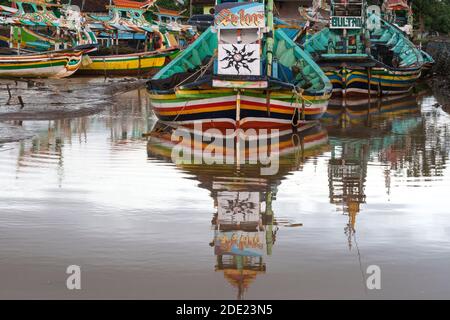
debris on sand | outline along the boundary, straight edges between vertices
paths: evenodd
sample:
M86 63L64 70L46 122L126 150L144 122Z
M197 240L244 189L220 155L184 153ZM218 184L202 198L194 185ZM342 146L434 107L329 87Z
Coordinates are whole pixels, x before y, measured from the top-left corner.
M0 121L11 120L49 120L67 117L75 117L91 115L100 112L110 105L112 97L142 87L146 80L130 79L109 79L107 80L95 78L70 78L63 81L50 79L46 80L29 81L13 80L0 80L0 86L7 90L0 90Z

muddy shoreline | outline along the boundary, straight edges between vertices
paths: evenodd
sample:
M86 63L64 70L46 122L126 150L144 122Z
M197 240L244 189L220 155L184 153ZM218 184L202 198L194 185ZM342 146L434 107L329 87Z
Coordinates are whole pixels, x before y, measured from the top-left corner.
M144 87L146 80L131 78L106 79L100 78L85 78L80 77L61 80L0 80L0 128L0 143L13 142L31 138L34 134L21 129L20 122L32 120L41 121L75 118L93 115L101 112L114 105L115 98L128 92L139 89Z
M49 120L58 119L64 117L77 117L92 114L101 111L111 103L111 99L118 95L141 88L145 85L145 80L131 79L108 79L108 80L92 78L70 78L62 80L46 80L26 81L0 80L0 85L4 90L0 90L0 121L19 120Z
M429 85L432 89L438 101L446 111L450 111L450 39L443 38L429 41L425 50L435 59L435 64L432 70L432 74L427 81Z

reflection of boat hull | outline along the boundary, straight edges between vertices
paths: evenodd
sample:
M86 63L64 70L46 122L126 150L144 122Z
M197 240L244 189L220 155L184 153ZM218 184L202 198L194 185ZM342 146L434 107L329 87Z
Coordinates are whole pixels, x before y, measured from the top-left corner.
M370 101L370 105L368 99L348 100L336 99L332 99L326 114L324 118L326 122L341 120L357 123L362 121L366 121L369 117L385 117L389 118L395 115L417 114L421 112L415 95L407 94L403 95L386 97L382 99L375 99Z
M369 94L375 96L393 95L406 93L410 92L421 75L421 70L420 68L402 71L396 71L383 68L373 68L370 74L367 70L363 69L357 70L343 69L327 70L326 73L333 85L333 93L336 95L341 95L349 97L363 95L367 96Z
M243 174L248 178L256 178L251 187L254 191L261 187L259 178L279 181L280 177L297 168L299 164L307 158L328 151L328 133L319 125L311 126L306 130L294 134L292 129L280 131L255 132L254 134L249 130L242 132L245 136L245 142L237 142L236 135L239 131L218 130L217 128L212 131L200 131L182 126L178 127L171 127L159 122L148 136L148 153L149 157L173 161L174 151L176 151L176 155L181 151L191 156L186 159L181 159L180 167L194 173L202 179L214 173L213 169L220 170L221 175L227 177ZM259 163L259 156L261 152L271 155L271 160L278 162L279 170L273 175L263 175L261 169L267 165ZM211 142L206 142L212 135L218 145L214 152L211 152ZM184 140L180 141L172 135L176 132L178 138L181 134ZM193 136L198 139L203 137L198 143L192 143ZM256 164L250 164L251 159L258 159ZM269 150L263 150L259 149L265 144ZM216 184L220 183L221 179L216 179Z
M299 132L293 132L292 128L285 130L232 130L207 126L195 126L189 127L181 126L171 127L159 121L150 133L147 147L149 158L173 163L190 177L200 182L199 186L209 191L214 201L214 206L217 210L213 217L214 239L208 244L213 247L216 260L215 270L224 272L225 279L238 288L238 298L242 299L244 293L259 274L266 273L265 256L270 256L276 242L278 229L284 225L294 226L288 221L275 219L273 202L276 198L277 187L285 177L295 170L310 157L315 157L329 150L327 131L319 125L310 124L309 129ZM267 174L261 170L270 163L271 167L275 163L276 170ZM184 156L189 155L184 159L177 159L180 153ZM270 154L270 160L260 158ZM214 143L214 153L210 146ZM211 160L218 160L217 164Z
M81 65L83 51L69 51L60 51L37 54L14 55L0 56L0 77L7 78L60 78L69 77L78 70Z
M116 76L151 76L156 73L176 56L179 50L172 50L165 52L148 52L123 55L95 56L90 56L91 63L81 66L81 67L77 74L82 75L93 75Z
M216 89L214 90L185 90L169 95L150 94L151 100L156 116L161 120L167 122L176 122L180 124L185 124L197 121L212 122L219 126L227 127L236 125L237 96L235 91L231 89ZM273 127L297 125L300 121L302 110L302 106L298 104L291 91L272 93L269 104L266 96L259 92L249 90L240 94L240 127ZM320 119L326 111L328 103L327 98L319 97L305 97L313 103L305 107L304 114L306 121Z

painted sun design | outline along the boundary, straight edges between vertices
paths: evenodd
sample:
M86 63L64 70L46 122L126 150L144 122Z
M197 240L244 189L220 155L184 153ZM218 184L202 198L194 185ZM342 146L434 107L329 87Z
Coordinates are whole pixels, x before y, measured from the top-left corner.
M226 57L221 60L221 62L228 62L228 66L221 68L224 69L235 68L239 75L241 69L247 69L251 74L251 70L248 65L257 60L257 58L251 58L256 51L247 52L247 49L245 45L240 51L235 45L232 44L233 50L224 49L226 53Z

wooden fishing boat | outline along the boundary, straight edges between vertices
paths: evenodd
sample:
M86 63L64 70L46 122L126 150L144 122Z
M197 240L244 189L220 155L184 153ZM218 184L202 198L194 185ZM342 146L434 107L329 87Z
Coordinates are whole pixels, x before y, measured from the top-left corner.
M422 77L425 77L429 75L433 68L436 62L435 61L433 57L425 51L423 50L421 50L422 55L424 60L424 64L422 70Z
M119 55L111 55L99 56L92 54L85 58L81 67L77 74L80 75L93 75L116 76L130 76L149 77L157 73L161 68L169 63L179 53L179 49L167 49L150 52L143 52Z
M56 51L86 45L92 45L97 43L95 36L89 28L81 23L83 19L78 7L67 5L62 5L56 2L40 0L11 0L12 4L15 8L4 7L0 8L0 35L4 41L6 39L10 48L23 49L37 52Z
M315 62L281 30L274 30L273 1L269 0L266 5L267 9L267 21L263 2L228 2L217 1L215 26L208 29L190 46L148 82L148 93L156 115L161 121L181 123L189 123L200 121L218 126L239 127L261 127L295 126L299 127L307 121L319 119L326 110L332 87L330 82ZM230 19L238 22L231 25Z
M412 8L412 4L409 4L407 0L384 0L382 7L382 16L384 20L390 23L394 26L398 28L407 36L412 39L414 35L414 16ZM422 78L428 75L435 63L434 59L426 52L420 49L424 60L424 64L422 70Z
M305 41L303 47L323 69L333 84L333 93L346 96L359 95L381 95L400 94L411 91L416 81L420 78L424 62L423 55L401 30L381 18L380 8L376 6L367 7L366 1L347 1L337 0L331 2L331 12L330 27L324 29Z
M161 24L148 18L147 14L155 2L151 0L144 2L121 0L114 0L112 5L107 7L109 11L109 16L99 16L89 15L88 20L89 28L94 30L101 45L98 52L93 53L84 61L78 75L128 76L137 76L150 77L171 61L179 51L179 43L172 29L162 28ZM188 31L181 28L176 32Z
M87 49L74 49L41 53L23 52L19 55L17 51L13 49L2 49L0 52L0 77L5 78L63 78L68 77L75 73L81 65L82 57L86 50Z

